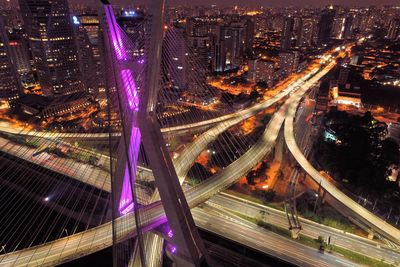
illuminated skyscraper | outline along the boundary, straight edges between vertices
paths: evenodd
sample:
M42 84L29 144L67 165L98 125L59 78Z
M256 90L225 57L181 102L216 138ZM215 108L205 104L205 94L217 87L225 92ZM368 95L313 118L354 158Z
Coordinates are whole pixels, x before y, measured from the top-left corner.
M294 19L291 17L286 17L284 21L283 27L282 29L281 48L281 50L286 50L291 48L291 39L293 35Z
M188 38L188 42L191 50L194 55L193 55L201 65L208 69L210 64L209 60L210 42L210 37L208 36L189 36Z
M279 53L280 63L280 67L282 71L283 75L288 75L292 73L297 72L298 67L299 63L299 58L300 56L298 51L293 51L291 52L281 52Z
M338 80L338 84L346 84L346 83L348 80L349 75L350 71L350 69L349 68L341 67L339 73Z
M352 32L353 15L349 15L345 16L335 17L333 27L331 34L332 37L336 39L346 39L351 38Z
M225 42L223 40L216 42L215 42L212 49L212 71L216 72L220 72L225 70L226 66L226 64L225 66L226 61Z
M344 30L346 18L343 16L339 17L336 17L334 20L332 29L331 33L331 37L335 39L343 39Z
M187 58L186 58L188 54L186 46L186 42L184 36L184 30L181 28L172 26L168 28L165 34L165 44L163 47L163 51L169 51L169 53L166 52L162 53L162 70L163 74L167 80L171 82L173 86L177 89L186 89L188 84L187 69ZM171 43L176 45L166 45Z
M327 9L323 10L319 21L318 28L319 26L318 33L318 42L319 44L323 44L328 42L330 38L334 20L335 13L335 9L329 8L331 9Z
M76 34L78 42L79 60L81 71L83 75L83 81L85 84L88 92L93 95L101 97L105 97L105 84L104 47L104 41L99 19L97 15L93 14L86 14L79 16L73 16L73 23L76 30Z
M316 24L317 24L315 19L311 17L305 17L307 18L302 18L301 28L299 32L299 35L297 39L298 43L298 46L303 47L308 47L312 45L313 43L314 38L314 34L316 30Z
M81 81L81 75L78 60L77 50L73 32L72 19L69 13L69 9L67 0L19 0L21 12L29 40L34 62L43 94L47 96L54 95L66 95L85 90Z
M3 17L4 17L4 21L3 22L6 27L11 28L20 28L21 24L21 16L18 9L14 7L14 2L10 0L0 0L0 12Z
M245 49L247 53L251 52L253 46L254 36L255 27L255 23L252 19L248 18L245 23L246 29L246 30Z
M1 16L0 18L0 100L10 100L18 98L21 92L21 88L17 74L16 68L11 60L10 55L9 42Z
M393 19L390 23L387 36L388 39L395 40L399 38L400 36L400 18L396 18L398 19Z
M31 58L29 50L28 42L25 38L24 33L20 30L15 30L14 28L14 32L8 34L9 40L9 45L10 57L14 64L19 75L23 76L31 72L31 64L30 62Z
M125 33L131 40L134 43L134 47L142 51L133 51L133 53L137 55L138 53L143 54L143 44L138 42L139 40L143 40L145 33L145 16L142 12L135 10L123 10L117 20L118 25L123 29Z
M242 62L245 49L246 41L246 28L245 23L239 22L233 22L229 26L225 26L221 27L221 38L225 41L226 57L226 64L229 68L233 68L239 66Z
M257 82L262 81L266 82L267 86L271 87L273 84L274 75L275 67L274 68L275 63L271 61L256 59L254 60L249 60L248 64L249 66L249 78L253 81Z

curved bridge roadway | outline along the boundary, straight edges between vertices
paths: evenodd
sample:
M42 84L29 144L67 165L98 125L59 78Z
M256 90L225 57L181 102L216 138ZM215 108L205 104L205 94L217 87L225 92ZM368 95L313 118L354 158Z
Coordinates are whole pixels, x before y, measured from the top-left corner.
M0 266L52 266L81 257L108 247L112 245L112 227L111 222L105 224L71 236L60 239L41 245L6 254L0 257ZM249 150L240 158L216 175L208 179L203 183L185 192L188 203L191 208L205 201L234 182L244 174L271 150L283 122L286 106L281 108L280 112L276 113L266 129L262 138ZM144 219L141 223L141 227L147 231L166 222L166 218L160 201L143 208L146 215ZM136 227L134 221L134 215L131 213L117 219L115 223L118 235L117 240L120 241L135 235Z
M63 263L95 252L112 245L112 226L110 222L83 232L41 245L6 254L0 257L0 266L51 266ZM301 97L309 87L304 86L289 98L279 111L275 113L263 135L251 149L250 149L241 157L219 173L208 179L200 185L185 192L186 197L191 208L203 202L233 183L262 159L272 148L285 118L286 108L292 103L295 96ZM167 221L160 201L143 208L147 215L141 223L142 229L149 230ZM116 219L115 223L118 235L116 240L120 241L135 235L136 227L132 213ZM285 89L282 93L281 98L289 94L292 90L296 89L298 82L293 87ZM302 79L301 82L310 77L318 71L314 70L310 75ZM315 76L321 77L325 74L324 70Z
M202 134L184 149L178 157L173 161L178 177L182 183L188 171L199 154L207 147L209 143L216 139L220 134L229 128L256 114L262 110L267 108L285 97L303 83L311 74L307 74L302 78L291 84L285 89L267 101L257 104L240 112L226 115L223 119L215 119L221 121L223 121ZM40 162L42 166L51 170L65 174L76 180L106 191L110 191L111 189L108 172L97 168L89 168L84 164L77 164L71 159L57 159L56 161ZM24 159L33 163L38 163L31 156L35 150L10 143L8 143L6 139L0 138L0 143L1 149L5 152ZM60 137L60 133L42 132L29 131L25 129L18 129L12 128L10 124L5 122L0 122L0 131L12 134L18 134L22 135L35 136L46 139L52 139ZM78 139L88 134L72 134L66 133L62 136L73 136ZM107 159L103 162L109 162L109 158L104 155L96 153L96 156ZM62 166L69 166L69 168L65 168ZM96 135L105 135L103 134L93 134Z
M310 177L335 199L345 206L351 213L351 215L362 220L366 224L374 230L395 243L400 244L400 230L389 224L357 203L324 178L311 164L302 153L295 141L293 126L293 122L296 115L296 111L302 97L298 96L296 101L291 104L288 110L285 121L284 132L286 143L290 151L296 160L304 170L308 173ZM307 88L308 84L312 84L313 78L305 85Z

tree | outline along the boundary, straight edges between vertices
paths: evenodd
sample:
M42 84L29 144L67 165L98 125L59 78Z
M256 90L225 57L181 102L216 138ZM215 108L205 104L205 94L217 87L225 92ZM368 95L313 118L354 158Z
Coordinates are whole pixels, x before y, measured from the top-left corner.
M271 190L267 190L264 195L264 198L265 202L270 202L275 198L276 194L276 192L274 190L270 189Z
M268 114L266 115L261 119L263 120L261 120L264 125L267 125L271 119L272 116Z
M256 100L260 95L257 90L253 89L255 90L252 90L251 94L250 92L250 97L252 100Z
M266 161L262 161L260 166L256 171L255 176L259 176L263 174L269 167L269 165Z
M256 176L255 175L254 171L250 171L246 176L247 183L250 185L254 185L255 184L254 180Z
M326 246L326 242L324 240L323 236L318 236L317 240L316 240L319 245L319 250L323 252L324 251Z
M200 182L206 179L212 175L204 166L199 163L195 162L189 171L188 173L188 177Z
M256 87L263 88L261 89L266 89L268 86L266 82L264 81L259 81L256 83Z
M88 164L96 166L98 164L99 158L96 157L92 155L90 155L88 159Z
M370 111L366 111L363 116L362 119L362 123L365 125L370 125L374 119Z
M284 174L282 170L281 169L278 171L277 178L279 180L283 180L284 178Z
M265 216L268 215L270 214L268 212L264 210L260 210L259 213L262 221L265 221L266 217L265 219Z
M267 190L256 188L254 191L255 195L259 197L264 203L268 203L272 201L275 197L276 196L276 192L275 191L271 189Z
M386 161L387 164L393 164L397 165L398 164L400 159L399 150L399 146L397 142L393 139L392 138L388 138L382 141L381 155L381 158Z

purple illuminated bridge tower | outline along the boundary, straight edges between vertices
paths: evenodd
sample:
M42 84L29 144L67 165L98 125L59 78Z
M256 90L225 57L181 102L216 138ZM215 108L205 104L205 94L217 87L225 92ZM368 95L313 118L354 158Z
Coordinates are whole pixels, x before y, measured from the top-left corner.
M140 60L132 61L124 44L124 33L117 24L112 7L106 0L102 0L104 21L104 32L109 61L113 79L116 90L109 90L109 96L116 93L123 126L121 139L118 149L117 162L113 179L114 218L130 212L135 212L135 223L140 226L135 208L137 204L134 195L134 183L140 146L142 143L154 177L171 231L167 234L172 240L174 245L172 251L174 255L174 260L177 266L200 266L209 262L205 248L199 236L168 151L161 133L155 111L155 105L159 88L162 40L163 40L163 30L164 0L154 0L150 9L152 18L150 31L151 35L145 49L145 58ZM135 80L136 75L143 70L142 81Z

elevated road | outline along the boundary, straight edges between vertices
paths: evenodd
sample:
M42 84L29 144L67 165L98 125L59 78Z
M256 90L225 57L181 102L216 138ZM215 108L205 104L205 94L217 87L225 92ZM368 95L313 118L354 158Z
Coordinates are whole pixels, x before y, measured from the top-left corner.
M102 249L112 244L111 223L107 223L98 227L90 229L87 231L41 245L6 254L0 257L0 266L48 266L55 265L81 257ZM198 186L187 191L186 195L190 208L204 202L209 198L233 183L245 174L267 154L272 148L285 118L286 108L303 95L309 87L304 86L294 93L274 115L264 133L257 143L240 158L224 169ZM142 229L151 229L166 222L166 218L162 209L161 203L157 202L149 206L143 207L147 216L141 222ZM118 235L117 240L122 240L135 234L136 226L134 223L133 214L128 214L117 219L115 223ZM286 95L295 90L298 85L285 90ZM317 72L315 69L312 74L303 79L307 79ZM122 220L125 224L121 224Z
M83 232L37 246L10 253L0 256L0 266L52 266L84 256L108 247L112 245L112 226L110 222ZM256 144L241 157L219 173L211 177L201 184L185 192L188 203L191 208L199 204L204 202L217 193L233 183L249 170L272 149L275 140L278 134L284 119L285 111L283 107L272 118L263 135ZM166 218L162 206L159 201L142 208L146 215L141 222L142 229L149 230L166 222ZM135 235L136 229L133 216L131 213L117 219L115 223L118 235L117 240L120 241Z
M353 200L344 193L338 189L316 170L303 154L296 142L294 134L294 120L296 116L296 112L302 96L296 96L296 100L290 105L286 116L284 130L284 136L288 147L291 153L299 164L317 184L318 184L331 196L343 205L347 210L351 212L351 215L360 220L375 231L393 242L400 244L400 230L391 225L366 209ZM306 87L317 81L317 75L304 85Z
M393 264L400 262L400 254L390 249L375 241L345 232L341 230L324 225L299 217L302 227L302 234L315 239L322 235L327 240L329 236L332 244L379 260L384 259L386 263ZM287 229L289 225L288 224L287 217L285 212L256 203L224 193L222 193L215 196L205 203L216 209L230 211L243 214L253 218L263 218L265 222ZM264 211L265 215L261 215L262 211Z
M215 209L206 206L193 209L193 214L197 226L210 232L239 243L258 251L265 253L286 262L299 266L309 267L313 266L318 267L345 266L348 267L357 265L343 258L328 253L324 254L319 253L316 249L308 247L257 226L257 225L237 217L233 218Z
M293 83L272 98L264 102L255 105L242 111L224 116L225 118L217 125L202 134L186 147L177 158L173 160L176 171L181 182L185 179L187 173L195 160L200 153L207 148L208 144L217 138L220 133L267 108L286 97L305 81L312 74L308 73L304 77ZM108 172L99 168L87 164L75 162L73 159L63 158L57 158L53 160L44 160L40 155L36 158L31 156L37 150L20 145L11 143L6 139L0 137L0 149L4 152L9 153L36 164L39 164L53 171L61 173L79 181L109 192L111 191L111 184ZM34 137L38 137L42 139L53 139L70 136L78 139L91 134L64 134L48 132L36 132L21 128L13 128L8 122L0 122L0 131L11 134L16 134ZM109 157L98 153L90 152L104 162L109 164ZM99 136L106 135L108 139L108 134L94 134L93 138L103 138ZM149 173L149 170L139 166L138 170L144 170L144 174Z
M257 104L251 107L238 112L232 113L215 118L194 123L164 128L160 129L162 133L170 133L178 131L189 131L193 129L210 126L237 118L241 118L243 120L251 116L268 107L277 101L288 95L293 90L305 80L308 75L307 73L303 77L292 83L279 93L267 101ZM84 139L100 140L104 139L108 141L109 135L108 133L72 133L52 132L38 131L27 128L21 127L5 121L0 121L0 132L11 134L52 139L59 138L63 139L86 140ZM119 137L121 133L113 133L112 137ZM227 123L227 125L234 125L232 121L231 123Z
M73 179L102 190L109 192L111 192L111 184L109 172L102 168L76 161L72 159L53 156L46 153L42 153L36 156L33 156L37 149L28 147L24 145L18 144L11 142L7 139L0 137L0 151L7 153L34 164L40 165L40 166L60 174L65 175ZM153 180L152 172L147 168L138 165L138 171L142 173L142 179L146 178L149 180ZM91 154L103 159L102 161L109 164L109 157L101 154L91 152Z
M338 256L327 254L321 254L316 250L302 245L259 227L246 221L238 219L228 219L223 213L217 212L213 209L201 208L197 208L193 210L193 215L197 226L236 242L240 243L259 251L281 259L287 262L301 266L311 266L315 267L326 266L359 266ZM34 256L25 253L21 253L17 263L6 259L1 261L0 266L53 266L59 264L59 257L66 255L71 255L71 259L86 255L85 253L79 254L74 254L79 253L78 246L93 250L94 252L102 248L105 248L112 245L111 234L111 225L101 231L91 231L80 238L70 238L67 243L64 238L51 243L52 250L50 255L48 250L41 248L37 248ZM97 241L98 247L85 247L89 244L93 241Z

